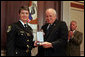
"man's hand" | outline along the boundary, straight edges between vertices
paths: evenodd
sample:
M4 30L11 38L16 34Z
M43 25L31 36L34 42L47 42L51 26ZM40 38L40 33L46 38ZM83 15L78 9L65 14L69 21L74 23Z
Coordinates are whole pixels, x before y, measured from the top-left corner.
M39 45L42 46L45 48L52 48L52 43L48 42L44 42Z
M34 44L34 46L39 46L36 44L40 41L35 41Z
M71 31L69 31L69 37L72 37L73 36L73 32Z
M71 31L69 31L68 36L69 39L72 38L73 34L73 32Z

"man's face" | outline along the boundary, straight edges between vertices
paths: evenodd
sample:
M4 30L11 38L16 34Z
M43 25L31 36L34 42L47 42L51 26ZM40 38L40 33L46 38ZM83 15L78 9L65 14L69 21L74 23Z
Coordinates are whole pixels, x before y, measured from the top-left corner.
M54 23L54 22L56 18L56 17L52 11L46 11L46 19L47 23L51 23L50 24Z
M71 22L70 26L70 30L73 31L75 30L77 26L75 22Z
M29 13L28 10L21 10L20 15L20 19L24 22L26 22L27 21L29 17Z

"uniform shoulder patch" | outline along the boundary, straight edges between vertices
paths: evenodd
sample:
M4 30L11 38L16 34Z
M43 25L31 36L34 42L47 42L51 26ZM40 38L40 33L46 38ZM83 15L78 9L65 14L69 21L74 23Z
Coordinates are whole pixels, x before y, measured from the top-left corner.
M10 32L12 27L11 25L9 26L8 27L7 32Z

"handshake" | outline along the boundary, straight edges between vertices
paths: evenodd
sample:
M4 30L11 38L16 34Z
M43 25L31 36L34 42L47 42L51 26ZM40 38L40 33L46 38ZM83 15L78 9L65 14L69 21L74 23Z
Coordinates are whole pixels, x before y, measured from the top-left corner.
M34 46L43 46L43 48L52 48L52 46L53 48L52 43L48 42L42 42L42 43L38 41L35 41L34 44Z

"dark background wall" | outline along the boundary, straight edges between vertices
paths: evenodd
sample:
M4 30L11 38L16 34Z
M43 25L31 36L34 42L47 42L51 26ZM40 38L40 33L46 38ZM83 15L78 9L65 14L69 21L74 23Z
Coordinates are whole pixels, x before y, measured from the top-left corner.
M23 5L27 5L28 7L28 2L30 1L1 1L1 48L4 49L6 48L6 33L7 27L8 25L18 21L19 19L18 12L19 8ZM44 23L45 25L45 10L48 8L54 8L58 13L58 18L61 19L60 16L61 16L60 12L61 14L61 2L59 1L38 1L37 4L38 8L38 12L37 10L38 14L38 28L39 30Z

